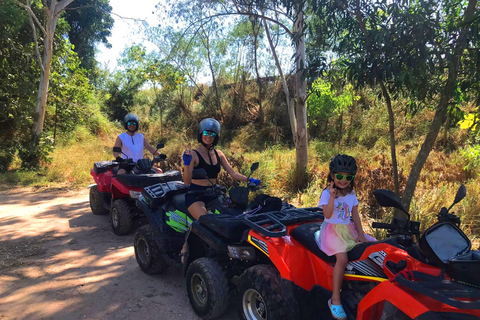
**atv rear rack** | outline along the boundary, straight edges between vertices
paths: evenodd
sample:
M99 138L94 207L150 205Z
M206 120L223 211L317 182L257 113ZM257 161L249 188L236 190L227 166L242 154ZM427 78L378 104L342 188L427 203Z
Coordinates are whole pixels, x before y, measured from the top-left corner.
M142 195L143 195L150 208L156 207L164 203L168 195L173 195L178 193L187 192L186 187L184 183L179 181L170 181L168 182L155 184L144 188L142 191Z
M289 225L300 222L305 222L318 220L324 218L320 208L314 207L315 208L295 209L290 209L279 211L275 211L245 216L243 222L254 230L268 237L281 237L287 235L287 230L286 226Z
M461 309L480 309L480 289L466 285L453 282L420 272L416 271L407 270L398 273L395 278L395 281L401 285L415 291L448 305Z

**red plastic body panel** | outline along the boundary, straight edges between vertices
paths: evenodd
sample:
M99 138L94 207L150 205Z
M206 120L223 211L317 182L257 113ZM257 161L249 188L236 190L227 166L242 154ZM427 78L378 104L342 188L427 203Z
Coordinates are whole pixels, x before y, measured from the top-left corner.
M386 253L383 270L389 279L363 277L361 276L349 277L346 273L345 281L351 280L360 281L372 281L378 283L361 301L358 307L357 318L363 320L380 319L383 311L384 302L388 301L413 319L428 311L465 313L480 316L480 310L462 310L448 305L392 282L395 277L385 266L386 262L390 260L396 263L406 259L407 265L406 269L415 270L435 276L442 274L440 269L423 263L410 256L406 251L386 243L380 243L367 247L359 260L366 260L370 254L381 250ZM268 254L252 242L251 243L266 254L278 270L282 278L292 282L297 286L309 291L315 286L319 286L332 292L332 278L334 263L330 264L322 260L290 236L292 230L300 224L287 226L288 232L286 236L273 238L267 237L253 230L248 235L266 243L268 250Z
M113 175L113 173L111 169L103 173L99 174L95 173L93 169L91 169L90 173L94 179L100 192L108 193L111 192L111 183Z
M130 198L130 195L129 190L141 192L142 188L141 187L137 187L127 186L123 184L114 177L111 180L111 188L112 198L113 200L117 199L126 198Z

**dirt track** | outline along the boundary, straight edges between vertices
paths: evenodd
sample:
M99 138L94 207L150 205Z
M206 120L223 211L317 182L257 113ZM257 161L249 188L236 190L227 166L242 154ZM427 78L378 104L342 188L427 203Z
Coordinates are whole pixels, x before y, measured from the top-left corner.
M159 276L150 276L142 272L136 263L132 242L132 235L120 237L112 233L108 216L95 216L90 212L87 189L71 191L65 190L50 190L38 191L23 188L0 191L0 319L69 319L139 319L144 320L199 319L191 309L185 290L184 278L180 269L170 269L166 274ZM232 307L220 320L238 319Z

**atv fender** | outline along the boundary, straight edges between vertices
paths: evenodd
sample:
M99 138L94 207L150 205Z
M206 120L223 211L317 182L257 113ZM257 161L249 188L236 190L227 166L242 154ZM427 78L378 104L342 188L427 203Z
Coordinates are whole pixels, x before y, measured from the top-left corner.
M431 310L432 309L425 305L416 297L403 290L398 284L388 281L384 281L379 284L364 297L360 302L358 306L357 316L357 320L376 320L381 318L386 300L387 301L400 310L412 319L415 319L422 314Z

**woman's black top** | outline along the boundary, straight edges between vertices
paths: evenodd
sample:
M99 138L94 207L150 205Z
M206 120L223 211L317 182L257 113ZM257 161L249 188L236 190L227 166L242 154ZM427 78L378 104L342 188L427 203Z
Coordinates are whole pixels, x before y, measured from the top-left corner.
M220 159L216 150L214 148L214 152L217 159L217 163L214 165L206 163L206 162L197 150L192 150L197 153L199 160L199 161L198 165L193 168L197 169L201 168L205 169L208 178L211 179L217 179L217 177L221 169L220 160ZM211 163L212 161L209 155Z

